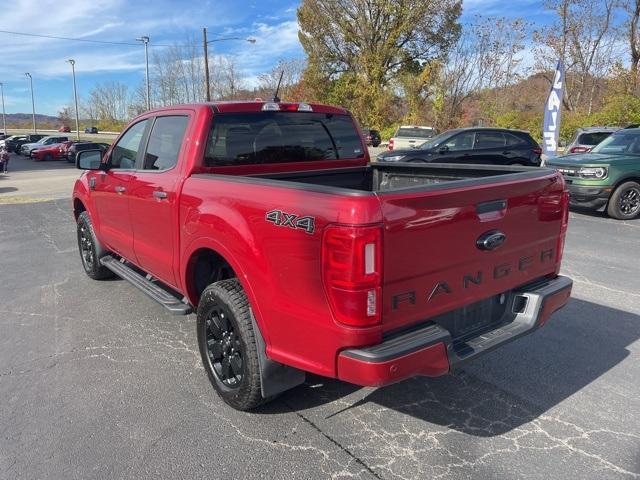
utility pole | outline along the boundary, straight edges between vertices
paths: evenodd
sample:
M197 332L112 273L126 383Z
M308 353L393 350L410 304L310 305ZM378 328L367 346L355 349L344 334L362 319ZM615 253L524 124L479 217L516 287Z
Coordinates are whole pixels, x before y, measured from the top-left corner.
M3 84L4 83L0 82L0 92L2 100L2 107L3 127L3 133L5 134L7 133L6 126L6 119L5 106L4 99Z
M151 109L150 89L149 72L148 52L149 36L136 37L136 41L140 41L144 44L145 56L145 69L146 91L146 96L147 110Z
M78 102L76 85L75 70L75 59L70 59L66 61L71 64L72 68L73 86L74 95L75 109L75 117L76 125L77 139L80 140L79 123Z
M211 102L210 89L210 82L208 62L208 51L207 34L207 30L205 26L203 29L203 47L204 53L205 75L206 102Z
M24 74L29 78L30 82L31 93L32 105L32 112L33 126L34 134L37 134L36 122L35 113L35 104L33 87L33 83L31 74L27 72L27 73Z
M207 31L206 26L203 30L203 44L204 56L205 82L206 100L207 102L211 101L210 88L209 64L208 61L208 44L216 42L234 40L241 40L246 41L254 45L256 41L254 38L230 37L222 38L218 38L211 40L207 40Z

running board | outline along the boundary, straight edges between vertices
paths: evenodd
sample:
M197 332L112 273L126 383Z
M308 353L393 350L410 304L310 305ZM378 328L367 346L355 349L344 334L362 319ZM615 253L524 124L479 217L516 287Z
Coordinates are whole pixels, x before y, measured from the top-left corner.
M135 271L124 263L109 255L100 258L100 263L121 278L127 281L167 309L174 315L187 315L193 312L192 307L163 289L153 282Z

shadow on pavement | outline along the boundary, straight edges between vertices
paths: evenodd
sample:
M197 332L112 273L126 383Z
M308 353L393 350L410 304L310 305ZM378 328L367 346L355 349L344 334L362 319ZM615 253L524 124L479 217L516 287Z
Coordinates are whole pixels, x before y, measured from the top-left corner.
M18 190L18 188L14 187L0 187L0 194L5 193L13 192Z
M386 387L375 389L353 403L353 399L337 404L339 408L326 418L337 416L363 405L378 405L435 424L448 427L467 434L485 437L501 435L535 419L568 397L578 392L625 359L629 354L627 347L640 337L640 317L634 314L574 298L562 312L555 315L547 326L526 338L522 338L486 356L467 368L439 378L416 378ZM306 384L284 394L282 398L262 408L258 413L273 414L310 409L337 401L358 391L359 387L335 380L309 375ZM492 383L475 377L471 369L486 368L498 373ZM525 385L526 394L513 394L512 382Z

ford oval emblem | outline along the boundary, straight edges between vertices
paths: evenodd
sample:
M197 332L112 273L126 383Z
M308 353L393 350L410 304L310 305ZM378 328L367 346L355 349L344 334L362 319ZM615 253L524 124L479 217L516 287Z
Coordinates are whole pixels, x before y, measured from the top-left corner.
M477 239L476 244L477 248L481 250L494 250L503 244L506 240L506 235L502 232L498 230L493 230L484 233Z

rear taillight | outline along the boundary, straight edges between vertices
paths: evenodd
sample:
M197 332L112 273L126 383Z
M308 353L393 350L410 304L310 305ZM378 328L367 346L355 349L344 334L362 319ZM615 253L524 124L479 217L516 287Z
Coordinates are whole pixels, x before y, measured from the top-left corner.
M335 225L326 227L323 238L322 256L323 270L323 281L330 306L336 320L349 326L362 327L370 326L380 323L381 315L381 306L382 232L380 226L366 226L368 227Z
M542 149L538 147L534 148L533 147L532 152L536 155L541 155L542 153Z
M556 273L559 273L560 265L561 260L562 260L565 241L566 232L568 228L570 195L568 191L564 190L562 194L561 206L562 210L562 221L561 225L560 234L557 244L557 262Z
M570 149L570 153L584 153L589 151L590 149L591 148L580 146L575 146Z
M389 141L388 146L388 150L391 151L394 149L394 138L391 138Z

